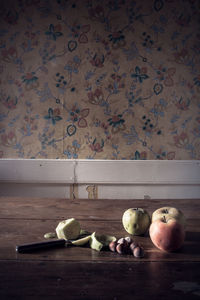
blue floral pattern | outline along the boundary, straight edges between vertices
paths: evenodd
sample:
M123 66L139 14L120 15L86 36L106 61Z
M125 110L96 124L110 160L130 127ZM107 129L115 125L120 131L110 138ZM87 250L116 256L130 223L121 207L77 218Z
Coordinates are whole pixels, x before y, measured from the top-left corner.
M19 1L1 1L0 52L0 158L44 158L89 159L174 160L200 159L200 21L199 17L200 9L198 0L101 0L78 1L68 0L23 0Z

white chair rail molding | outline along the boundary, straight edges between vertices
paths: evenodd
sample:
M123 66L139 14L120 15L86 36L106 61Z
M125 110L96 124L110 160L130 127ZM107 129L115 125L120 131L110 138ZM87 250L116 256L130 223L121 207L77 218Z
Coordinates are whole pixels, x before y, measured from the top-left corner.
M0 159L0 196L21 196L40 197L75 198L84 199L88 198L95 199L142 199L146 198L153 199L180 199L199 198L200 194L200 160L98 160L67 160L47 159L43 160L37 159Z

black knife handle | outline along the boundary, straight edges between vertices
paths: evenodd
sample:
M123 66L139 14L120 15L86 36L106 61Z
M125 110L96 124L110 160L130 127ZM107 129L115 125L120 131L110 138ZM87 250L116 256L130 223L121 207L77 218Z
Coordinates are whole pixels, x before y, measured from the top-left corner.
M32 243L20 245L16 246L16 251L20 253L24 253L33 251L43 249L55 247L61 247L65 246L66 242L67 241L63 239L59 239L57 240L45 241L36 243Z

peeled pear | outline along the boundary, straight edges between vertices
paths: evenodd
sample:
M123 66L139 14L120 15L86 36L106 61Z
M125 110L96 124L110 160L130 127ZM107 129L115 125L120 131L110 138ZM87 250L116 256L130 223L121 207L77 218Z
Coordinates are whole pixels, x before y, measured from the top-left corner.
M76 239L78 238L80 234L80 230L81 230L79 222L74 218L69 218L71 219L64 220L60 222L56 228L56 233L58 238L61 239L69 240L72 239Z

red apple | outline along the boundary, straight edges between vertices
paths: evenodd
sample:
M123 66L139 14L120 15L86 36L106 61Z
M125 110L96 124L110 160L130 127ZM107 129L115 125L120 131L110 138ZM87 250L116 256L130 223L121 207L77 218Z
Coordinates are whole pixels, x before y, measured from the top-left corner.
M177 250L183 245L185 237L185 233L184 226L178 221L174 218L167 218L163 217L163 218L158 219L152 223L151 224L149 230L150 237L154 245L158 248L163 251L170 252Z

